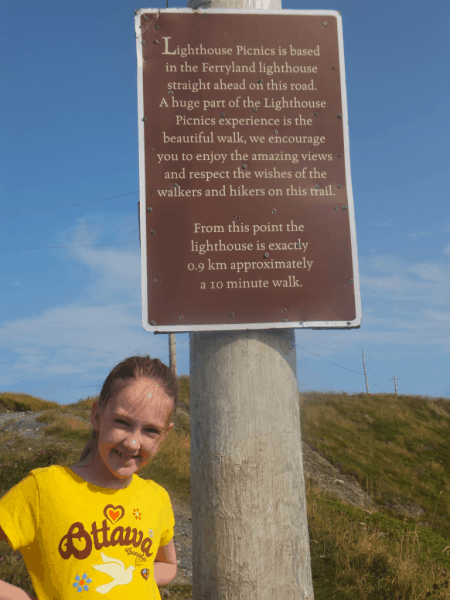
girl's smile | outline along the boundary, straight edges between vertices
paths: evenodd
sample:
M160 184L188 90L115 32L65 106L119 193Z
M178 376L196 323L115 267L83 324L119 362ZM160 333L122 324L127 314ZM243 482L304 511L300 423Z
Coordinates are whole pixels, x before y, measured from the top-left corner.
M127 455L118 451L117 449L113 448L111 452L115 453L121 457L127 459L127 460L136 459L142 459L142 456L140 455L136 455L130 456L132 455Z
M98 444L96 454L91 464L86 467L91 478L99 482L101 487L127 487L131 480L132 475L141 469L154 457L173 425L170 420L174 403L154 380L140 379L122 385L110 400L105 410L101 411L97 401L93 404L91 415L91 423L98 433Z

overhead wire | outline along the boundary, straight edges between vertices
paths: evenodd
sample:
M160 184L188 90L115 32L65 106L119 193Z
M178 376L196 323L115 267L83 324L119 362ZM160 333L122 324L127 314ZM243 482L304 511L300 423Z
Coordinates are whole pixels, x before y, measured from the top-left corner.
M7 251L30 250L49 249L72 248L90 247L111 246L139 245L139 242L130 242L128 243L122 243L100 244L96 244L74 245L52 246L46 247L30 247L8 248L0 248L0 251Z
M322 330L318 330L319 333L326 336L327 337L333 341L338 343L347 348L349 348L351 347L347 345L329 335L323 331Z
M296 346L315 356L338 367L355 373L362 376L364 375L364 373L360 373L337 364L324 358L323 357L312 352L307 349L300 346ZM381 391L381 392L386 393L386 392L379 387L375 382L368 378L371 383ZM328 384L331 385L335 385L333 384Z
M374 382L370 379L368 378L369 381L378 388L381 392L385 393L387 393L383 391L385 390L383 390Z
M35 209L29 209L18 211L0 211L0 214L19 214L45 211L69 208L75 206L90 204L97 202L105 201L139 193L139 190L118 195L80 203ZM0 251L32 250L47 249L73 248L77 247L116 246L133 245L138 243L136 242L131 242L129 243L96 244L78 245L71 245L39 247L29 247L7 248L0 248Z
M357 382L328 382L327 385L349 385L351 384L355 385L360 383L359 381Z
M370 359L372 363L373 362L376 367L377 365L377 369L378 367L379 369L387 374L387 372L383 369L378 366L371 358L367 356L367 354L364 355L366 356L364 357L369 358L369 361Z
M46 389L50 384L55 383L65 387L68 387L76 389L81 388L91 388L95 387L100 388L102 387L102 384L89 385L78 386L80 385L75 386L71 384L53 380L47 382L47 385L38 388L34 388L34 391L37 391Z
M371 371L378 380L383 381L385 381L379 377L379 376L375 374L373 370L371 369L369 365L366 364L367 368Z
M305 340L305 342L320 350L322 349L316 346L310 342ZM349 361L344 359L340 359L343 360L345 362L347 362L353 364L360 364L354 361ZM329 353L329 355L333 356L337 356L335 354L331 353Z
M139 193L139 191L134 191L123 194L110 197L103 198L95 200L73 204L65 205L60 205L52 207L34 209L30 209L15 211L0 211L0 214L19 214L35 212L39 212L51 210L54 210L89 204L91 204L95 202L99 202L119 198L134 194Z
M323 360L341 368L357 374L362 376L365 374L361 373L360 373L351 369L349 369L322 357L310 351L309 350L299 346L297 346L297 347L302 349L311 354Z

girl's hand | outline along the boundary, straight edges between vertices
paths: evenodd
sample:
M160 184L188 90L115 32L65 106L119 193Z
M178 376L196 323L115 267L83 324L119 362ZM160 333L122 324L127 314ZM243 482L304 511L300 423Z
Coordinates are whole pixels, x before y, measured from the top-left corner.
M0 600L38 600L35 596L26 592L21 588L8 583L0 579Z

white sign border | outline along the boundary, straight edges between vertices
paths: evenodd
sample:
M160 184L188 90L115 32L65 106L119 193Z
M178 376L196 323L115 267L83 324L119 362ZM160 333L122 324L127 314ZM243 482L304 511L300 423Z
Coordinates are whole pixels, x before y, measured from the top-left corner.
M362 319L359 272L357 251L356 232L350 164L348 117L343 40L342 17L338 11L328 10L267 10L193 9L188 8L176 9L150 9L135 10L135 22L137 57L138 109L140 216L141 270L142 324L146 331L156 333L178 333L200 331L213 331L288 328L303 329L307 328L318 329L351 329L360 327ZM148 323L147 268L146 206L145 155L144 133L143 78L143 62L140 18L142 14L177 13L192 13L192 12L224 14L299 15L308 15L336 17L338 30L339 59L341 83L342 116L344 132L344 146L345 168L350 229L356 316L353 321L312 321L300 322L294 321L267 323L252 323L205 325L195 325L153 326Z

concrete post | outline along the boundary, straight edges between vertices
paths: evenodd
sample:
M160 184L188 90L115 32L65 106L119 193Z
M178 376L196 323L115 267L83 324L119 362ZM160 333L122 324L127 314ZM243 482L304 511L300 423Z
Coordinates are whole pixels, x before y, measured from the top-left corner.
M191 419L191 493L193 536L193 591L195 600L313 600L313 595L300 428L299 397L296 380L296 357L294 329L190 333ZM194 0L187 3L190 8L260 9L281 10L281 0Z
M192 504L194 600L313 600L313 595L301 444L299 401L296 379L296 358L294 329L230 332L190 333L191 395L190 407L191 427L191 500Z

